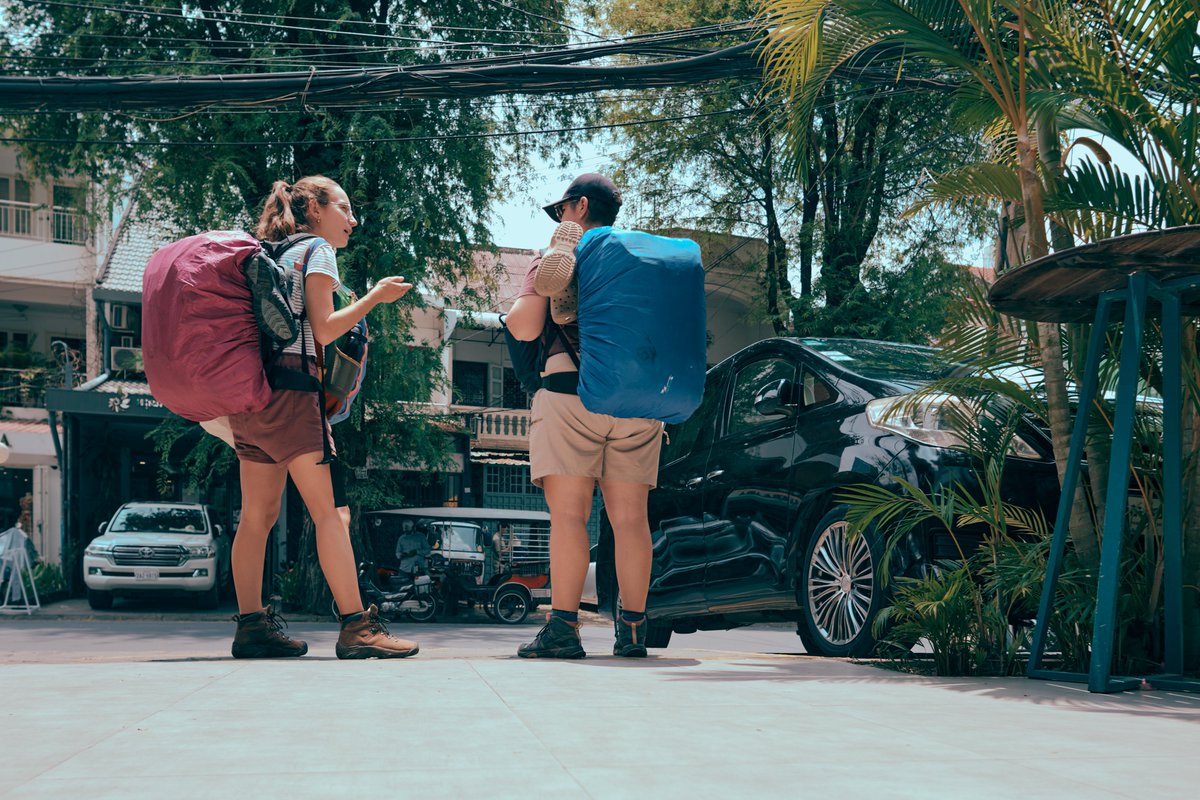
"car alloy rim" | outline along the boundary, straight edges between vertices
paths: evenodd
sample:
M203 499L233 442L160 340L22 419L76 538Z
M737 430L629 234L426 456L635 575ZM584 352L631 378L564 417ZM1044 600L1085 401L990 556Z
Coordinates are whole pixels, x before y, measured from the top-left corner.
M808 567L807 594L808 609L815 624L823 637L832 645L846 645L855 639L866 625L874 588L873 562L869 546L864 536L851 536L848 524L844 521L837 521L822 532L813 550Z

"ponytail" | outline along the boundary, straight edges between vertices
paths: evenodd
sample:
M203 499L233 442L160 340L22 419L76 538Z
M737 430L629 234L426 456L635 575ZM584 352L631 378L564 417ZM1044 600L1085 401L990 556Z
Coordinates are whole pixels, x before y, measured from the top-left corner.
M265 241L279 241L307 228L309 224L308 215L311 201L315 200L321 206L327 205L330 190L338 185L323 175L303 177L291 185L282 180L275 181L263 207L255 233L256 238Z

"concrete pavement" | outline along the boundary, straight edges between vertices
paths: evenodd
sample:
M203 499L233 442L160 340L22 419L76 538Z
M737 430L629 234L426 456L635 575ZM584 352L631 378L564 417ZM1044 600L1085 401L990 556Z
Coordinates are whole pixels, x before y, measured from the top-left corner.
M227 657L231 623L210 621L0 619L0 796L19 798L79 796L104 798L252 796L258 798L399 797L729 798L733 797L1094 798L1193 798L1200 783L1200 696L1149 690L1112 696L1090 695L1081 686L1016 679L938 679L906 675L867 665L801 656L794 634L776 627L676 636L671 647L636 662L610 657L611 628L594 618L582 632L591 657L580 662L524 661L511 654L538 626L464 625L396 626L399 633L421 640L422 653L403 661L338 662L333 654L334 625L295 622L290 630L309 639L310 655L291 661L242 662Z

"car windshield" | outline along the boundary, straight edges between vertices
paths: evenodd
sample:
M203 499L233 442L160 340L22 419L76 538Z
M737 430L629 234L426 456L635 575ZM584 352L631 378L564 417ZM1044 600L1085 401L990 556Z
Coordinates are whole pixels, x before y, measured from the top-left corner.
M913 381L927 382L946 377L955 371L957 365L942 360L936 348L914 345L847 339L802 339L801 344L851 371L868 378L878 380Z
M480 528L472 524L444 524L439 526L441 535L443 549L449 551L475 551L479 545Z
M122 509L116 516L107 530L111 532L153 532L187 534L206 532L205 513L200 509L157 506L137 506Z

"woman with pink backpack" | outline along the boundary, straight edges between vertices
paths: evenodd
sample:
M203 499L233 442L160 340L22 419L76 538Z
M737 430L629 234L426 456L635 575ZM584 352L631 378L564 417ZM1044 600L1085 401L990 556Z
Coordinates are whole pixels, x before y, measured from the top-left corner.
M231 557L239 610L232 653L235 658L299 657L307 652L307 643L289 638L275 609L261 606L262 580L267 538L279 514L281 494L290 474L315 524L319 561L341 615L341 630L336 649L338 658L405 657L418 653L418 644L390 635L374 606L364 610L359 592L355 560L346 521L335 505L328 458L333 439L317 391L273 389L269 403L261 410L229 415L229 425L240 465L242 511ZM309 176L292 183L276 181L265 203L255 234L259 240L276 242L307 233L281 254L278 263L301 271L304 279L293 281L291 306L302 318L299 335L281 354L275 367L316 376L316 352L346 333L378 304L397 302L413 287L400 276L381 278L365 296L335 311L334 292L341 287L335 251L346 246L357 221L346 193L335 181L323 176Z

